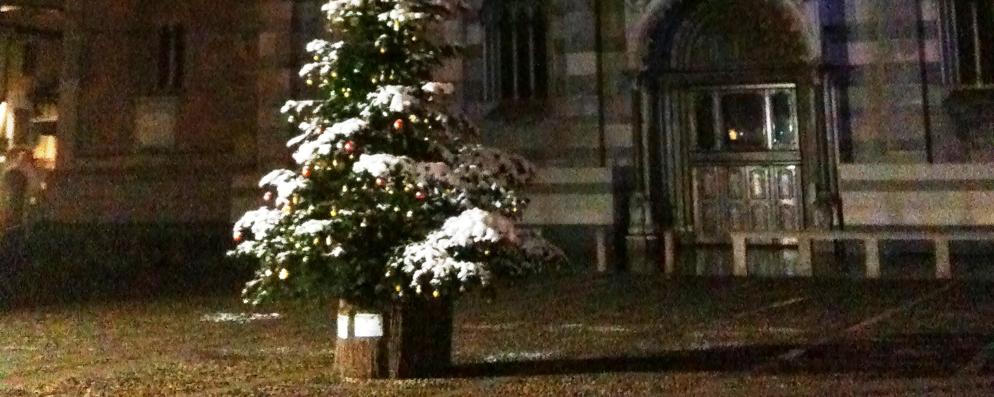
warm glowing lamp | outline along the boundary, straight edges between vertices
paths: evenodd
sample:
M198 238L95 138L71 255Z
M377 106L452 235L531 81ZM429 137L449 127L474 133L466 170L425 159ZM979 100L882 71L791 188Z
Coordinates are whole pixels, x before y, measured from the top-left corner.
M731 141L736 141L738 140L740 135L738 131L735 129L730 129L728 133L729 139Z
M13 123L10 122L10 111L8 103L4 101L0 103L0 130L3 134L3 138L7 139L9 141L13 136Z
M57 138L53 135L40 135L36 146L35 146L33 155L39 167L51 170L55 168L56 161L58 150L58 143Z

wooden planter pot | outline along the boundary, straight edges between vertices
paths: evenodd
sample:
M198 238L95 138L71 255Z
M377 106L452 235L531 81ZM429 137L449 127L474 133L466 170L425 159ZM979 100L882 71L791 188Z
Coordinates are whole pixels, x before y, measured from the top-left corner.
M416 299L400 303L396 303L384 310L362 310L344 301L340 302L337 320L337 336L335 358L336 368L343 377L355 379L408 378L423 378L441 375L451 366L452 338L452 304L450 300L442 299L425 300Z

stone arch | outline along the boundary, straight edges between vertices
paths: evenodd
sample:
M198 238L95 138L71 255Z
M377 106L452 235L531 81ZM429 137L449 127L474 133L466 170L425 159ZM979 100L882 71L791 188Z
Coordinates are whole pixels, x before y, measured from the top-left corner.
M637 12L638 17L629 26L629 63L634 70L646 70L658 63L660 56L665 56L672 48L677 34L688 34L686 21L691 20L703 10L735 4L735 0L708 0L704 1L682 0L643 0L644 6ZM747 2L755 5L765 2L769 10L778 12L781 17L791 22L793 31L797 33L800 45L800 57L803 62L810 63L817 61L820 57L820 46L815 22L808 11L796 0L755 0Z

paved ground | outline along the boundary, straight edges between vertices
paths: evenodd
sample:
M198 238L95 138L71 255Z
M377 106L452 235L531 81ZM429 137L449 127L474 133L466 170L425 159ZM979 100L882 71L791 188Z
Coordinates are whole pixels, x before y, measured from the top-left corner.
M0 314L0 395L62 394L67 395L452 395L989 395L994 392L994 285L961 281L941 282L896 281L868 283L849 280L729 280L638 278L619 276L578 276L558 280L502 287L494 301L478 295L460 302L456 318L454 369L449 378L415 381L340 382L331 369L332 326L328 311L304 307L266 308L281 314L278 318L266 315L251 319L217 315L245 311L233 298L57 307Z

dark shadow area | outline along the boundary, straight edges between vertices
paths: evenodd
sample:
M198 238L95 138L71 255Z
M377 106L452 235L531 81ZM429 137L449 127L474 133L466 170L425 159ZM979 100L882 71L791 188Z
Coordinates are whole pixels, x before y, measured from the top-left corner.
M226 238L231 226L224 224L151 224L38 224L1 242L0 291L1 306L33 306L83 301L155 298L177 296L207 296L219 294L234 295L251 275L251 265L228 259L225 254L232 244Z
M24 234L22 228L16 227L7 230L0 235L0 309L11 306L14 300L21 274L28 263L24 247Z
M454 366L450 375L457 378L585 374L624 372L696 372L705 371L728 372L741 372L750 370L778 355L785 353L798 346L782 345L760 345L702 350L675 351L638 357L612 357L577 359L562 358L545 360L463 364Z
M608 357L577 359L560 358L545 360L461 364L453 367L450 376L456 378L590 374L625 372L714 372L731 373L754 372L766 375L787 374L854 374L872 378L898 378L951 377L963 368L994 339L994 335L974 334L911 334L864 340L850 340L813 346L782 344L756 345L710 349L673 351L638 357ZM797 348L805 352L792 360L782 358ZM989 373L993 364L989 364L981 371Z
M946 377L953 376L966 366L994 340L994 335L970 334L925 333L927 334L906 334L861 340L851 340L812 347L803 355L792 361L781 361L768 371L775 373L808 373L812 374L859 373L869 377Z
M963 279L982 280L990 281L994 279L994 264L991 260L994 256L994 242L980 241L950 241L951 261L952 269L955 277Z

